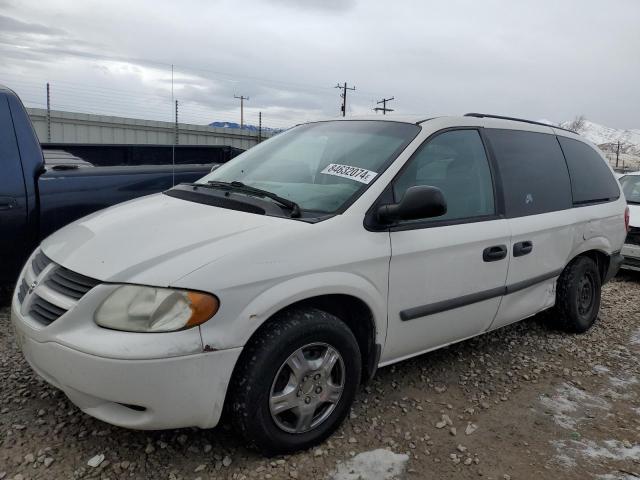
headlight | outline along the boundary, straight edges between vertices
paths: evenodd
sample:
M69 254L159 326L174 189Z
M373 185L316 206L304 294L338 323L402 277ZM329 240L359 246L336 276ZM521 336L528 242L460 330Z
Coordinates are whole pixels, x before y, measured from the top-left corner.
M199 325L205 322L215 314L219 307L218 299L213 295L189 291L172 289L130 285L124 285L117 288L100 306L95 313L94 317L97 324L104 327L119 330L135 332L163 332L179 330Z

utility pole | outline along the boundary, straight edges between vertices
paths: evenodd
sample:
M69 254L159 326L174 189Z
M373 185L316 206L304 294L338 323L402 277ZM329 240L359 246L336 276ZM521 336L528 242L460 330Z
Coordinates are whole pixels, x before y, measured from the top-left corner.
M177 115L178 109L177 100L175 100L175 124L174 141L171 146L172 147L171 151L172 155L172 186L175 186L175 146L177 142ZM172 63L171 68L171 96L172 104L174 101L174 66Z
M616 161L616 168L617 168L619 163L620 145L620 141L618 141L617 144Z
M243 110L244 100L249 100L249 97L245 97L242 95L240 96L234 95L234 98L239 99L240 99L241 117L240 128L243 129L244 127L243 114Z
M341 108L342 116L345 117L346 113L347 91L348 90L356 91L356 86L351 87L347 87L347 83L345 81L343 85L338 84L334 87L342 90L342 93L340 95L342 99L342 104Z
M260 110L259 114L259 118L258 135L258 143L261 143L262 139L262 113Z
M395 110L386 107L386 103L391 101L394 100L394 96L390 98L384 98L376 103L379 104L383 103L383 107L376 107L372 109L377 112L381 110L384 116L386 113L387 112L391 112Z
M46 87L46 104L47 112L46 116L47 126L47 142L51 143L51 120L50 97L50 86L49 82L47 82Z
M178 117L178 100L175 100L175 139L174 144L177 145L179 144L179 136Z

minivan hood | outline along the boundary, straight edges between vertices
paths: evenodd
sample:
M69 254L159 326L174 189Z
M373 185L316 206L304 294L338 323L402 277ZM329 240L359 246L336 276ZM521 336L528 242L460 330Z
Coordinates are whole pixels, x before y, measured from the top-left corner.
M630 216L630 223L629 221L630 226L635 227L640 227L640 205L634 204L628 204Z
M288 229L304 228L306 224L293 220L241 212L197 203L158 194L129 201L87 216L63 228L44 240L41 246L44 253L55 262L71 270L102 281L136 283L160 286L166 286L198 268L223 256L242 250L243 245L254 244L263 234L259 231L269 227L270 232L286 235Z

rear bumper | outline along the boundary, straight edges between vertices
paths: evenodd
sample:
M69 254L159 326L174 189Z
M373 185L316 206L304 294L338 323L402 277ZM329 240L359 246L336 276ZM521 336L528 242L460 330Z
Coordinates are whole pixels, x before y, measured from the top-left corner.
M631 270L640 271L640 245L625 244L622 249L621 253L623 257L623 261L621 267L622 268Z
M117 359L88 354L53 341L38 341L30 336L30 332L14 305L12 309L12 322L24 356L35 372L67 395L70 400L84 412L103 421L119 426L143 430L188 427L214 427L219 421L232 371L242 349L238 348L173 357L145 359Z

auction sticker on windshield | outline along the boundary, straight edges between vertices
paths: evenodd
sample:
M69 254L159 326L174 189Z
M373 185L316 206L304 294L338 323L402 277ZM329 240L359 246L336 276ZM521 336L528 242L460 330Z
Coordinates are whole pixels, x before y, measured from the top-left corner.
M357 181L361 183L368 184L374 179L377 174L377 172L370 171L366 169L346 165L334 164L329 164L325 169L320 172L324 174L347 178Z

